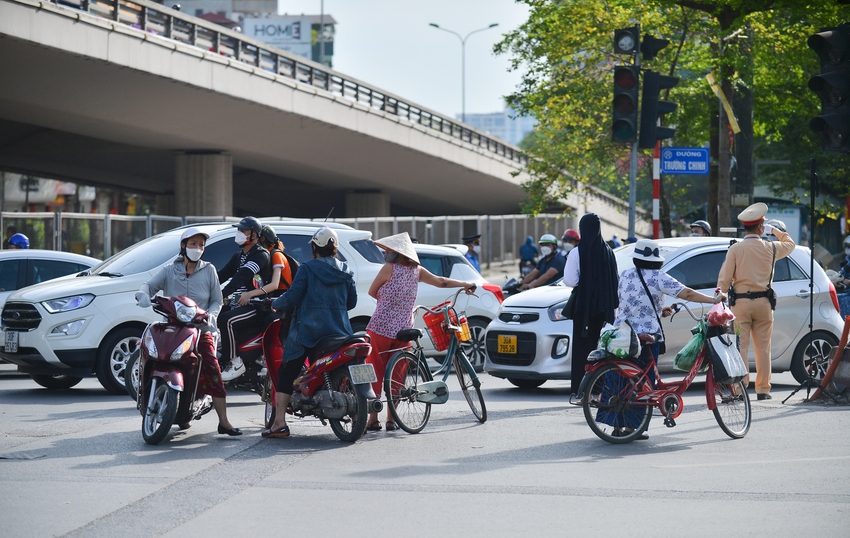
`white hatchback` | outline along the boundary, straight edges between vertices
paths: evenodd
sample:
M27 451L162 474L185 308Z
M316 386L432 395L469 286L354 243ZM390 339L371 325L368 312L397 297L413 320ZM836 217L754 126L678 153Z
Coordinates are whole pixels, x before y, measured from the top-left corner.
M134 297L140 286L177 255L182 227L145 239L113 256L86 274L73 278L41 283L19 290L10 296L2 312L3 333L0 340L5 345L0 357L18 365L18 370L31 375L36 382L48 388L69 388L80 382L82 378L95 373L106 391L117 394L124 393L124 370L127 359L135 349L145 325L161 318L151 310L137 307ZM366 323L374 311L375 302L368 294L368 288L383 264L381 253L371 240L371 233L339 224L327 224L335 229L340 237L339 256L353 270L358 294L358 304L350 313L353 324ZM311 258L309 239L322 223L290 221L265 221L274 228L286 247L286 252L302 262ZM210 235L203 258L221 269L239 248L233 240L234 230L230 223L195 225Z

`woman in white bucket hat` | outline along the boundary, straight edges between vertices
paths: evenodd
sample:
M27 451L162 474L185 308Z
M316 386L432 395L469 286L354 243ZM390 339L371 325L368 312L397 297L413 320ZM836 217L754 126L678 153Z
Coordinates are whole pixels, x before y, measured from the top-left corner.
M377 379L373 386L376 395L380 398L386 366L389 355L386 351L404 347L408 345L395 339L399 331L413 328L413 314L419 282L442 288L465 288L467 293L474 293L476 284L434 275L420 265L418 256L407 232L402 233L376 240L375 244L384 249L386 262L371 285L368 294L377 300L376 309L367 326L367 334L371 337L372 352L366 361L374 365ZM371 413L366 431L378 431L382 429L376 413ZM388 406L387 411L386 430L391 431L399 428L391 419Z

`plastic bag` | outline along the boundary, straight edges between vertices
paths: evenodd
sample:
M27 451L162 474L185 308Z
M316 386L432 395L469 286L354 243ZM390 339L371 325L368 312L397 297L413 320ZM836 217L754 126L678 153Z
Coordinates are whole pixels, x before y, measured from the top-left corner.
M698 355L705 344L707 331L705 322L701 322L691 330L693 336L681 350L676 355L674 359L674 369L682 371L689 371L695 362ZM699 373L707 371L709 361L705 359Z
M709 312L708 317L708 322L709 326L721 326L725 325L731 320L735 319L735 316L725 302L721 302L714 305Z
M601 333L598 347L619 358L638 357L640 353L640 343L637 335L630 323L626 320L618 327L608 324L603 328Z

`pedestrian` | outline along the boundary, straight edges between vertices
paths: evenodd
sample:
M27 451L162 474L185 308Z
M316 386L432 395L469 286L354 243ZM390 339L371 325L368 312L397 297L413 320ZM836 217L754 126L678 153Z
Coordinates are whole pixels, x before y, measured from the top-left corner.
M589 353L596 348L602 326L606 323L613 323L618 305L618 275L616 262L613 252L603 239L601 233L601 221L597 214L587 213L581 219L579 225L581 240L578 246L570 252L564 272L564 284L573 287L572 295L563 312L563 316L573 320L573 337L571 371L571 389L574 394L578 394L579 386L584 375Z
M698 220L690 224L691 237L710 237L712 234L712 230L710 224L704 220Z
M264 438L290 437L290 431L286 422L287 409L292 395L294 383L304 364L305 359L322 338L335 335L353 335L347 312L356 306L357 296L353 273L347 264L336 258L339 242L338 234L332 228L322 227L317 230L309 241L314 258L300 265L290 288L272 302L272 309L282 312L291 307L294 311L290 330L286 340L281 364L278 369L275 398L275 420L269 429L262 432Z
M775 292L772 288L775 261L789 255L796 246L790 235L764 222L768 208L766 204L759 202L748 207L737 216L746 231L745 237L729 247L725 260L720 270L717 286L724 292L728 292L730 306L736 318L736 325L740 332L740 353L748 363L749 342L753 341L755 354L756 374L755 387L758 401L770 399L771 353L771 340L773 325L773 311L776 305ZM760 238L765 234L775 236L779 241L765 241ZM749 375L744 383L749 384Z
M476 290L476 284L434 275L420 265L419 259L412 242L407 232L394 235L376 240L375 244L384 249L385 264L379 272L369 289L369 295L377 300L376 309L366 328L373 349L366 361L374 366L377 380L372 386L378 399L381 395L387 360L392 356L391 351L409 347L408 343L396 340L399 331L414 328L414 308L419 282L442 288L464 288L469 294ZM377 413L371 413L367 425L367 431L378 431L382 429ZM392 421L389 406L387 406L386 431L397 430L398 426Z
M464 255L465 257L480 275L481 271L479 259L481 252L480 240L481 234L474 234L462 238L463 243L467 246L467 251Z
M200 376L197 393L212 396L213 406L219 418L218 433L233 436L242 435L241 429L236 428L229 422L226 411L226 390L223 383L220 366L216 357L216 337L217 330L216 319L221 309L223 301L218 277L214 265L201 259L209 235L191 226L180 235L180 253L173 263L165 266L155 275L141 286L135 297L139 306L146 308L151 306L151 297L159 291L163 292L165 296L187 296L208 313L207 325L200 327L201 334L196 345L201 359ZM180 424L181 429L189 428L188 424Z
M553 284L563 277L566 258L563 252L557 248L557 240L553 234L544 234L539 241L542 256L534 270L532 271L521 280L519 290L521 291L537 287Z

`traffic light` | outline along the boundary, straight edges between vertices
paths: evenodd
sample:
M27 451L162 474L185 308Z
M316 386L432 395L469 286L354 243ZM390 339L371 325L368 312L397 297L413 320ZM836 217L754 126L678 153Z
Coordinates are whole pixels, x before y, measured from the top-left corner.
M639 26L637 26L616 30L614 34L614 54L634 54L638 49L640 43Z
M676 86L679 81L679 77L665 76L653 71L645 71L644 77L640 119L640 133L638 147L642 149L650 149L655 147L656 141L671 138L675 135L675 128L658 126L657 121L660 116L675 111L677 107L676 103L659 99L661 90L668 89Z
M657 38L649 34L645 34L640 45L640 50L643 61L648 61L654 59L657 54L664 48L669 45L670 41L666 39Z
M639 68L635 66L616 66L614 70L613 128L612 133L613 142L630 143L635 141L637 137L638 102L639 84Z
M809 88L817 94L821 101L821 115L812 119L809 124L810 128L822 139L824 151L836 151L850 153L850 23L843 23L837 27L824 29L820 32L809 37L807 43L820 57L821 73L814 76L808 81Z

